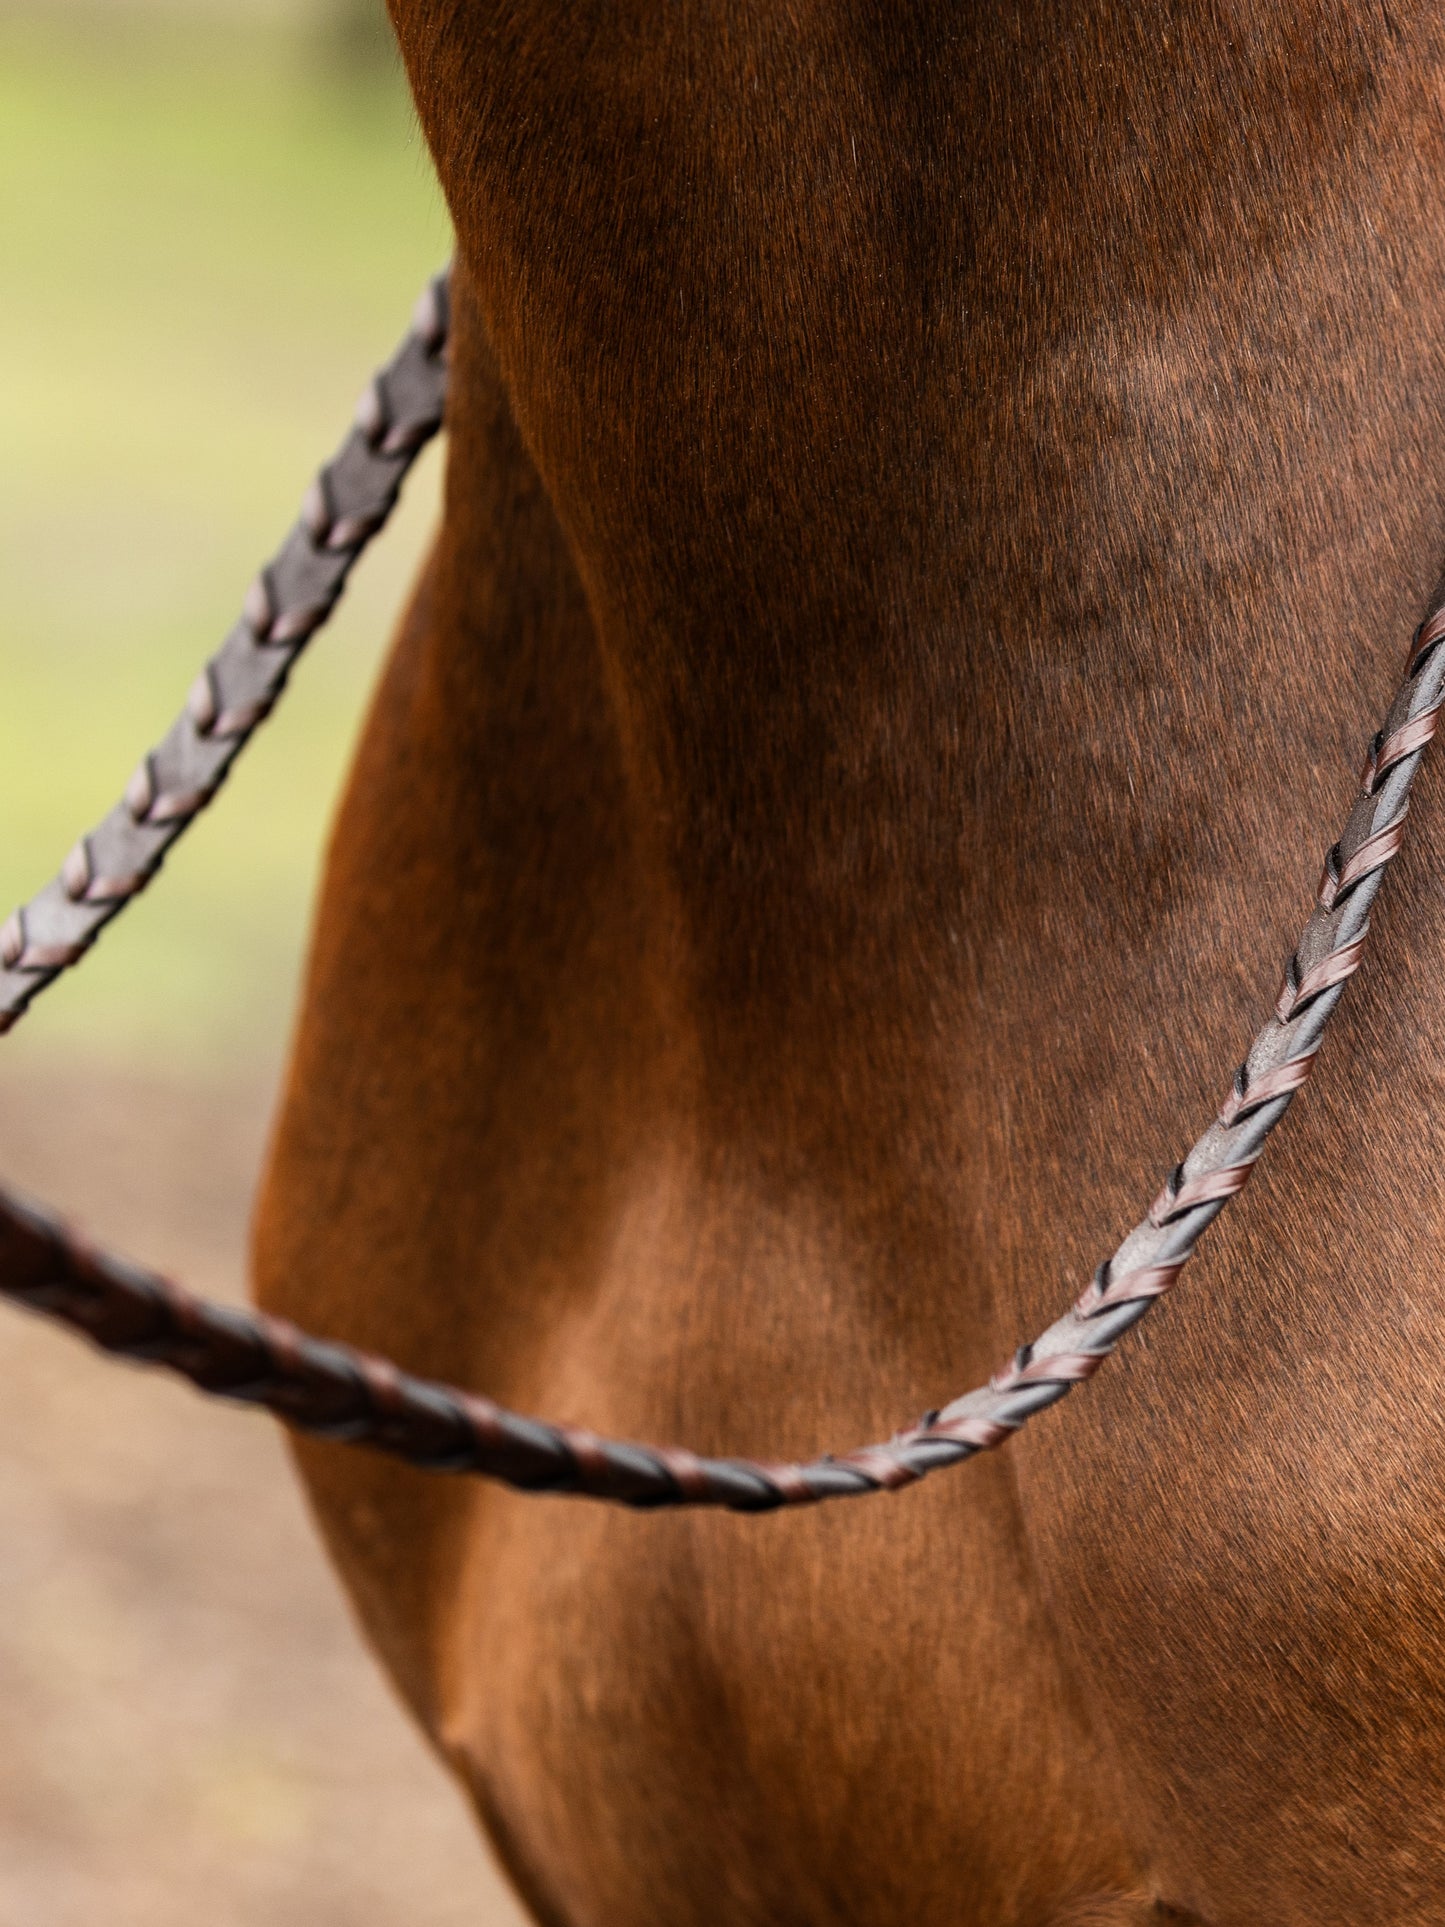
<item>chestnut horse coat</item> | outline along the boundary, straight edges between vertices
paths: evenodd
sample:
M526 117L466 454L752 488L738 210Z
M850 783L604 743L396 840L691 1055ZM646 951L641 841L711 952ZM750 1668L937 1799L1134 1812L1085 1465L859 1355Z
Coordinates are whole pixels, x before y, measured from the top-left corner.
M1445 544L1445 45L1438 9L1331 0L1002 0L393 0L396 28L459 239L446 517L376 702L334 840L290 1081L257 1223L257 1281L268 1305L527 1410L708 1451L801 1455L883 1434L978 1380L1077 1292L1212 1108L1260 1016ZM1260 1175L1171 1302L1095 1384L1005 1452L898 1496L774 1518L649 1516L432 1478L311 1444L300 1455L326 1538L378 1650L463 1781L527 1903L546 1927L1057 1927L1183 1917L1218 1927L1404 1927L1445 1921L1445 1307L1439 1275L1444 922L1439 781L1427 767L1365 969Z

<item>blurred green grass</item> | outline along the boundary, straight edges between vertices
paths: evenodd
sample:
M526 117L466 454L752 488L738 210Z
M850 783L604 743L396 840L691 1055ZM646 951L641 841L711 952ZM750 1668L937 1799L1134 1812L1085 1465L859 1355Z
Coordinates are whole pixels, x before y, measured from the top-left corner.
M419 284L449 253L449 230L400 75L391 64L350 60L282 19L0 12L0 860L0 911L32 893L121 789L140 752L162 733L201 661L229 626L250 576L284 533L312 471L340 436L365 377L400 335ZM113 1061L222 1074L274 1061L284 1041L321 843L371 677L434 520L439 462L433 450L380 548L363 562L339 616L298 669L286 702L148 895L108 932L85 968L47 993L6 1049L98 1053Z

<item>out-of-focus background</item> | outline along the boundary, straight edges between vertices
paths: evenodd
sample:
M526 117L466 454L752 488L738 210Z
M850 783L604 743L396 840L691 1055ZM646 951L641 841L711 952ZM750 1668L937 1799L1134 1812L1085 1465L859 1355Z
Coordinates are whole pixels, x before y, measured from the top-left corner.
M30 894L118 793L141 750L161 732L345 423L365 376L399 336L422 278L448 254L448 227L375 0L0 0L0 911ZM267 1421L219 1410L0 1309L0 1927L462 1927L499 1927L518 1918L463 1808L364 1651L313 1535L279 1439ZM381 650L436 513L437 453L411 484L404 510L223 795L143 903L0 1046L0 1175L61 1203L97 1234L212 1292L243 1292L246 1218L290 1025L310 900L329 815Z

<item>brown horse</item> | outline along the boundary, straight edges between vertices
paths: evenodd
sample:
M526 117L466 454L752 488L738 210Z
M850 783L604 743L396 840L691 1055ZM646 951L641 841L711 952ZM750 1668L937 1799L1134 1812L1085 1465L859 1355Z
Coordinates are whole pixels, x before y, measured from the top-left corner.
M375 707L337 832L256 1250L263 1299L290 1314L521 1406L623 1434L794 1456L880 1434L979 1379L1074 1294L1212 1108L1266 1001L1445 542L1445 37L1435 10L1256 0L902 5L395 0L396 27L460 239L446 520ZM1056 1927L1182 1917L1220 1927L1445 1922L1445 1319L1435 1103L1445 1071L1438 781L1427 769L1367 967L1263 1171L1170 1305L1096 1384L1007 1451L893 1498L779 1517L653 1516L448 1482L312 1444L301 1459L327 1539L379 1651L465 1784L528 1905L550 1927L852 1922L862 1927Z

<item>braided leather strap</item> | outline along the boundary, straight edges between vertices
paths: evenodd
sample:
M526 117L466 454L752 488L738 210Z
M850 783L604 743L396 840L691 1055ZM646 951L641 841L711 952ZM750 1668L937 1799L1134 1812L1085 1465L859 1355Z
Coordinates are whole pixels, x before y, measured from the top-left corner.
M103 928L153 879L167 853L218 790L242 748L279 699L297 657L337 604L355 561L388 519L415 457L441 426L446 383L445 350L449 326L448 277L444 272L428 285L417 303L411 328L396 353L365 389L351 433L305 496L299 521L272 562L257 577L246 597L242 617L193 683L186 706L158 747L141 760L121 800L94 831L78 840L57 877L0 927L0 1035L13 1026L36 995L87 952Z
M111 1353L169 1367L211 1394L264 1407L298 1429L383 1450L424 1468L482 1473L522 1489L571 1492L637 1506L712 1505L752 1512L897 1488L999 1444L1093 1373L1180 1274L1203 1233L1246 1182L1266 1140L1309 1075L1327 1023L1362 956L1371 905L1402 838L1410 787L1445 702L1445 584L1413 639L1404 681L1368 751L1359 794L1339 841L1327 853L1315 908L1287 965L1275 1012L1250 1048L1217 1115L1074 1306L982 1386L883 1443L794 1465L699 1457L683 1449L632 1444L512 1414L476 1394L409 1376L391 1362L309 1336L281 1320L196 1298L158 1275L85 1245L44 1209L0 1192L0 1294L82 1331ZM102 923L134 892L114 893L114 879L147 878L188 814L157 809L157 799L207 797L284 679L251 667L270 650L298 648L326 613L361 542L385 513L411 452L409 437L430 435L440 418L445 299L440 282L425 299L418 329L364 401L361 426L324 479L300 529L253 593L246 622L207 669L194 707L143 768L132 805L79 848L64 877L13 925L5 983L10 1020L39 985L82 953ZM353 465L376 483L365 508L348 486ZM217 730L226 717L239 718L234 736Z

